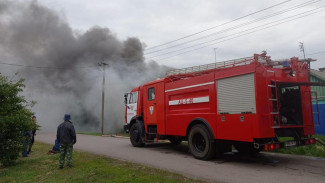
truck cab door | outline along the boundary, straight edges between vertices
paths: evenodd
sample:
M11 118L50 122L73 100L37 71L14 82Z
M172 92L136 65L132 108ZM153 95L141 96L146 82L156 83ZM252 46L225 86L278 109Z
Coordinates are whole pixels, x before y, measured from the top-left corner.
M144 113L145 127L147 131L147 125L157 125L157 133L160 134L165 134L165 130L164 105L164 86L163 81L159 83L152 84L144 87L144 99L143 97L144 105L144 110L143 108Z
M152 85L147 87L146 93L147 95L145 99L146 103L145 108L145 117L146 123L150 125L154 125L157 124L157 107L156 90L156 85Z

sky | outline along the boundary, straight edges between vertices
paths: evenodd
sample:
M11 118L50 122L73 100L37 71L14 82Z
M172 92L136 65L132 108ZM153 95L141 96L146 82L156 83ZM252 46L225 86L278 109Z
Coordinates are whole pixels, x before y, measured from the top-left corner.
M203 1L193 0L139 0L135 1L127 0L95 0L89 1L81 0L44 0L40 3L58 12L70 25L76 33L81 33L96 25L109 28L117 37L123 40L129 37L138 37L146 47L145 56L146 61L154 60L161 64L177 68L181 68L250 56L261 51L266 50L273 60L303 55L299 48L299 43L303 41L306 55L319 61L311 63L311 67L315 69L325 67L325 38L324 34L325 24L325 12L323 7L325 2L321 0L293 0L289 1L281 0L242 1L238 0L222 1L207 0ZM153 49L149 48L174 40L214 27L221 25L218 27L170 44ZM224 25L228 22L272 6L274 7ZM300 15L307 15L306 11L313 14L305 17L290 21ZM266 28L240 37L240 33L247 33L262 28ZM202 39L198 39L214 33L214 35ZM282 21L289 21L275 26ZM206 47L196 50L192 50L203 46ZM195 39L199 40L183 44ZM210 45L202 44L209 41ZM258 18L263 20L255 22ZM300 5L300 8L294 8ZM320 52L324 53L314 54Z

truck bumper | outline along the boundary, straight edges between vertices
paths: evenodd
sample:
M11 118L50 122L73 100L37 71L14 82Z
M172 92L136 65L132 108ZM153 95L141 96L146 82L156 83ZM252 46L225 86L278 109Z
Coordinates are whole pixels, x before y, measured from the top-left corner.
M316 143L316 139L314 138L308 138L304 139L294 140L282 142L270 143L264 144L264 150L267 151L271 151L284 148L295 147L299 146L312 145Z

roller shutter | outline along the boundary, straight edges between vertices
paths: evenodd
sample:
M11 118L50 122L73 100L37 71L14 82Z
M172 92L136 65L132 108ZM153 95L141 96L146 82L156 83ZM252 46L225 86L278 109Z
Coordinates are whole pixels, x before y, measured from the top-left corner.
M256 113L255 87L254 74L253 72L252 74L248 74L231 77L227 78L219 79L217 81L217 105L218 113L240 114L243 113Z

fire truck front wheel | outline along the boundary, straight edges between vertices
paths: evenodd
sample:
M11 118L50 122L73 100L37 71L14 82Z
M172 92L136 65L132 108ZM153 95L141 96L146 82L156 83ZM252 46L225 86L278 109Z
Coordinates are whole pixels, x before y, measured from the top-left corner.
M196 124L198 125L193 126L190 131L189 133L188 140L189 148L191 153L196 159L207 160L213 158L215 151L215 142L212 136L204 125L200 124Z
M144 146L143 137L142 139L143 130L145 129L143 129L141 124L139 123L141 122L137 122L133 124L130 129L130 140L133 146L136 147L142 147Z

